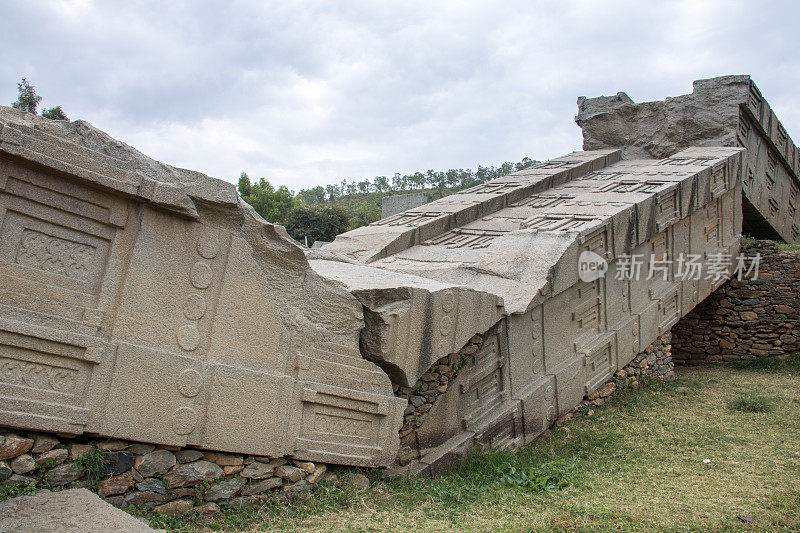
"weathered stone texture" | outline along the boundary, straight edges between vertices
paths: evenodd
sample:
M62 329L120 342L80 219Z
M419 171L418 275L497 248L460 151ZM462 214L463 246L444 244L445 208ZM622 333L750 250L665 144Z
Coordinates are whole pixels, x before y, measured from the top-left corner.
M742 181L744 197L744 233L763 238L780 238L793 243L800 241L800 214L797 210L800 199L800 152L753 81L747 75L738 75L694 81L693 93L655 102L634 103L624 92L612 97L579 98L576 122L582 127L585 150L620 148L624 158L667 157L690 146L739 146L748 149L742 169Z
M673 329L673 352L676 363L695 364L761 357L781 357L800 350L800 327L797 322L800 317L800 252L793 250L780 250L774 241L757 241L748 245L745 250L748 257L753 257L759 254L761 258L757 279L750 275L741 280L732 279L723 285L684 317Z
M0 459L49 458L46 483L73 487L86 474L74 460L98 449L110 454L102 469L104 492L117 503L160 507L167 514L222 500L241 503L281 486L284 492L301 492L327 475L317 462L381 467L399 460L411 471L440 472L476 442L493 449L520 447L586 402L598 402L614 391L608 380L635 380L648 371L668 378L672 371L667 334L676 322L721 285L732 269L726 265L715 278L681 279L675 269L679 254L735 256L739 250L743 207L762 214L764 226L795 240L797 150L747 76L696 81L693 95L638 106L624 96L579 101L587 147L622 147L571 153L345 233L319 250L305 250L280 227L265 222L237 196L233 185L154 161L82 122L55 122L0 107L0 425L24 430L109 437L86 447L58 448L31 433L7 434L0 444ZM585 280L579 267L580 256L609 267L607 276ZM759 319L760 308L745 300L733 308L743 322ZM632 255L644 258L639 276L616 276ZM194 487L214 483L206 499L194 500ZM774 311L795 309L784 301Z
M43 491L31 496L23 496L9 500L0 503L0 532L19 532L98 533L112 531L123 533L154 533L155 531L135 518L101 500L98 496L85 489L73 489L56 492Z
M317 273L342 285L361 301L367 317L361 339L362 353L392 375L398 395L407 399L399 460L409 472L440 473L476 442L494 449L519 447L543 432L555 419L568 413L673 326L686 313L725 280L731 268L727 265L716 279L678 279L674 261L679 254L736 254L739 249L741 215L740 148L690 148L661 160L620 161L620 151L575 152L343 234L321 250L307 253ZM593 280L580 280L577 259L586 251L609 263L609 275ZM617 279L617 267L632 254L644 259L643 274L633 279ZM654 258L667 259L667 269L656 277L646 273ZM416 342L414 321L426 332Z
M360 302L336 284L324 280L310 268L302 249L279 227L265 222L237 196L234 185L159 163L82 122L51 121L2 106L0 110L0 340L0 425L30 430L111 436L155 444L277 456L289 454L308 459L371 466L390 464L395 457L404 402L394 397L389 376L358 353L363 316Z

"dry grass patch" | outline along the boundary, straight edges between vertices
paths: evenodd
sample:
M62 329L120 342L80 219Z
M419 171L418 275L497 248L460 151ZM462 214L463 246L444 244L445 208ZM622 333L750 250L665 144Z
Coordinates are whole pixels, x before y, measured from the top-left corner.
M800 383L792 371L718 366L681 371L678 383L649 382L637 390L624 391L590 417L582 416L560 428L555 428L519 453L474 454L459 470L432 480L377 481L369 491L360 493L344 482L318 489L292 505L245 511L229 511L219 518L158 518L153 525L188 530L200 528L249 531L350 531L357 532L510 531L799 531L800 527L800 401L795 391ZM756 398L767 397L771 410L730 408L743 398ZM675 386L689 387L689 394L677 393Z

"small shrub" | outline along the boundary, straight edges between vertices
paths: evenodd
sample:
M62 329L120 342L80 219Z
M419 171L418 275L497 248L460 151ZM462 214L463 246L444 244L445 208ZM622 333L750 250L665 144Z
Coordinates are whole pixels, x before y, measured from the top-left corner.
M770 399L760 396L744 395L731 402L730 408L735 411L754 413L768 412L772 410L772 405Z
M553 490L562 489L568 485L564 478L563 466L558 462L554 462L531 467L524 469L509 465L505 469L501 471L501 477L500 482L504 484L518 486L527 489L535 491Z
M99 472L101 468L109 461L110 452L99 448L95 448L83 456L75 460L75 464L85 469L86 479L90 488L96 490L100 480L105 476Z
M51 459L47 459L47 460L41 463L37 464L35 468L31 474L36 480L42 481L47 473L49 469L53 468L56 464L55 460Z
M8 481L0 483L0 501L3 501L20 496L36 494L36 486L34 480L29 480L27 481L12 482Z

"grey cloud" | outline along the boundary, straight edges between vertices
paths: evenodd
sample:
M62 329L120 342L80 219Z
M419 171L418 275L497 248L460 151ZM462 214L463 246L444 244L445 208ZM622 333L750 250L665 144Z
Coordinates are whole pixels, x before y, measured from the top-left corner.
M573 122L576 97L627 91L637 102L690 92L692 79L730 73L752 73L794 137L800 136L800 113L795 89L800 73L798 66L795 3L787 1L764 4L753 1L601 2L592 1L487 3L410 1L402 3L326 1L290 2L99 2L52 1L0 3L0 43L6 54L0 69L0 101L8 103L16 99L15 84L22 75L32 80L48 105L61 104L73 118L84 118L157 158L234 181L242 169L295 189L342 180L430 168L474 167L524 157L549 158L580 147L580 132Z

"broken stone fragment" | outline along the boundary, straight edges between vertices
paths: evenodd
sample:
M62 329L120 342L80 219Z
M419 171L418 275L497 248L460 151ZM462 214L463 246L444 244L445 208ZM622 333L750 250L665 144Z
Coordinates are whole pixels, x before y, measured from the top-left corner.
M203 458L208 461L212 462L222 467L227 466L237 466L243 464L243 457L239 455L221 453L217 452L203 452Z
M49 466L56 466L62 464L68 457L68 450L61 448L48 451L38 455L35 459L37 464Z
M144 455L149 453L155 450L155 446L151 444L134 443L128 446L127 451L136 455Z
M275 475L290 482L290 483L294 483L304 478L308 473L303 469L287 465L282 465L274 470Z
M68 456L70 460L77 460L92 452L96 448L92 445L86 444L72 444L69 449L69 456Z
M97 492L99 496L104 497L122 494L128 491L133 486L134 482L132 474L129 471L121 475L110 477L99 482Z
M152 477L158 474L164 474L170 470L176 463L175 455L170 451L159 449L142 456L137 457L134 462L134 467L144 478Z
M12 469L6 461L0 461L0 482L6 481L14 474Z
M159 479L154 478L150 478L136 484L136 489L140 491L145 491L154 492L160 494L166 494L166 487L164 486L164 482Z
M193 504L190 500L184 499L176 500L154 507L154 511L168 516L175 515L184 514L192 510Z
M189 486L204 481L210 482L224 475L223 470L217 465L208 461L201 460L191 463L181 464L171 470L164 478L170 488L176 488Z
M188 463L193 462L202 458L204 454L198 450L192 449L184 449L179 451L175 452L176 459L181 463Z
M53 487L58 487L66 485L81 478L85 473L85 468L81 465L77 463L65 463L50 469L44 477L44 482Z
M0 460L11 459L26 453L30 451L34 444L34 439L24 438L14 433L9 433L5 435L4 443L0 447Z
M245 478L254 479L263 479L271 476L277 467L281 466L274 463L264 463L255 461L243 469L240 475Z
M315 467L314 472L309 476L305 479L310 483L315 483L326 473L327 469L326 464L318 463Z
M134 491L125 495L123 506L132 506L139 507L149 503L159 503L166 500L166 494L147 491Z
M203 516L219 514L222 511L219 505L213 502L207 502L202 505L194 508L194 511Z
M204 494L204 500L207 501L217 502L231 498L238 494L242 487L247 483L246 479L237 476L220 482L210 487Z
M23 475L28 473L34 470L37 465L35 460L31 456L27 454L23 454L15 458L9 462L9 465L15 474Z
M34 444L29 451L31 454L44 453L49 451L59 444L59 440L51 435L39 433L39 434L34 435Z
M281 486L283 482L280 477L271 477L266 479L248 484L242 489L241 494L244 496L249 496L269 491Z
M107 451L116 452L124 450L129 445L125 442L120 440L114 439L105 440L97 441L96 444L99 449Z
M351 473L349 479L351 484L355 487L360 490L367 490L370 486L370 482L368 478L364 475L360 473Z

